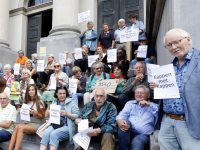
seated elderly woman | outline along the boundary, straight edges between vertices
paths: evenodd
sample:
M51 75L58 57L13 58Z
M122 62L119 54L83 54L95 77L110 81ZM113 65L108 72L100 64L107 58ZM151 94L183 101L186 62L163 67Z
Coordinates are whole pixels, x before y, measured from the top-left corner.
M5 71L4 77L7 81L7 87L11 88L11 83L14 79L14 76L11 72L12 67L11 66L10 64L6 64L4 67L4 73Z
M54 73L55 58L53 54L49 54L48 57L48 62L45 66L44 70L46 71L42 72L39 73L40 77L40 81L42 84L43 86L39 89L41 90L45 90L47 85L49 82L50 77L52 73Z
M92 140L95 139L99 141L99 143L101 143L102 150L114 150L115 146L115 138L114 133L116 132L117 128L115 119L117 114L117 111L115 106L111 103L107 101L106 102L107 95L105 90L101 88L97 88L95 91L95 95L94 97L95 101L88 102L84 107L83 111L82 112L79 117L79 118L76 119L76 124L78 125L82 119L88 119L89 123L89 126L93 126L93 130L87 134L92 137ZM78 149L82 149L80 146Z
M42 124L42 119L44 119L45 115L45 107L43 102L39 97L37 93L37 88L35 84L32 84L27 86L26 91L24 102L26 105L30 106L30 122L26 121L17 125L15 128L11 138L9 146L9 150L11 150L15 147L16 150L19 150L21 146L21 144L23 140L24 133L31 134L35 133Z
M38 74L36 72L35 66L34 65L32 61L33 60L28 59L26 62L25 66L27 70L28 69L31 73L31 77L34 81L36 83L37 82L37 78L39 78Z
M88 46L87 45L83 45L82 48L82 54L83 58L81 59L75 59L75 52L72 52L72 55L75 61L74 62L74 66L76 66L80 67L83 72L89 71L88 70L88 55L90 55L90 53L88 53Z
M71 71L72 60L69 58L68 57L68 51L66 50L63 52L66 54L66 58L65 62L67 63L63 64L62 71L66 73L68 77L71 77L72 76Z
M118 136L120 149L127 150L129 149L129 145L131 141L131 150L144 150L144 146L148 144L149 140L149 135L153 133L157 118L158 112L158 104L153 103L148 100L150 93L149 88L143 85L140 85L135 88L135 100L132 100L126 103L125 107L123 109L119 114L116 119L118 124Z
M87 81L86 77L81 75L81 71L82 72L80 68L76 66L75 65L72 69L72 76L73 74L72 79L78 79L77 86L77 91L76 95L78 96L78 101L84 100L83 99L84 94L86 91L86 81Z
M85 104L90 101L92 101L90 100L94 97L94 93L93 92L95 89L96 82L100 79L110 79L110 78L109 74L108 74L104 72L103 71L103 63L99 62L96 62L92 64L91 68L94 72L95 73L91 75L89 79L87 92L84 95L84 104Z
M62 86L63 87L57 87L55 94L56 99L54 101L52 104L56 105L60 105L61 109L60 114L60 125L52 124L45 130L41 141L40 150L46 150L49 144L50 146L50 150L57 150L59 143L59 142L64 141L69 139L70 144L73 144L73 140L72 137L76 134L77 130L77 128L75 122L74 122L76 118L77 118L79 113L79 109L76 102L71 98L70 99L68 91L66 87ZM49 114L50 116L50 111L48 108L46 112L48 116Z
M14 129L14 125L16 121L16 117L17 113L16 108L10 104L9 103L9 95L6 94L8 93L2 92L4 93L0 93L0 142L2 142L10 140L12 133Z
M4 93L2 92L8 93L6 94L10 96L10 91L11 93L10 88L7 87L6 84L6 79L2 77L0 77L0 93Z

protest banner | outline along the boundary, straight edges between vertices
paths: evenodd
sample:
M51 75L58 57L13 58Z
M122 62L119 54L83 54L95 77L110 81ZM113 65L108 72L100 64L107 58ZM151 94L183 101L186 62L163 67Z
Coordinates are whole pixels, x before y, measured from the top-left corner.
M78 79L69 79L69 89L71 93L76 93L77 91L77 83Z
M87 133L92 131L93 129L93 127L91 127L83 131L76 134L73 138L75 146L75 148L78 148L80 146L85 150L87 150L89 146L91 139L91 137L87 135Z
M82 48L75 48L75 59L83 59L82 52Z
M147 52L147 47L149 46L145 45L140 46L138 48L137 57L140 58L146 58Z
M107 51L107 60L108 64L110 62L117 62L117 49L110 49L108 50Z
M155 88L154 89L154 99L163 99L176 98L180 98L180 95L179 90L177 85L174 71L173 64L171 64L167 65L161 66L157 68L151 69L152 73L152 78L154 83L155 82L158 86Z
M130 30L124 30L120 31L120 43L123 43L131 41L138 41L139 35L139 29L132 29Z
M44 72L44 60L38 60L37 63L37 72Z
M148 64L147 62L147 67L148 81L149 83L154 80L152 78L152 74L151 70L159 67L159 65L152 64Z
M18 101L19 100L19 96L20 92L15 91L18 89L19 89L19 82L15 81L11 81L11 91L9 99L12 100L17 100Z
M95 86L95 88L104 88L107 92L108 93L115 93L115 91L119 81L118 79L107 79L105 80L98 80Z
M60 107L62 106L58 105L51 104L50 107L50 116L49 114L50 118L49 121L52 123L60 125Z
M91 66L95 61L96 63L96 59L100 56L98 55L93 55L89 56L88 54L88 67L92 67Z
M56 82L57 82L55 77L52 77L51 83L50 84L49 89L54 90L56 90Z
M46 56L46 47L40 47L40 56Z
M90 20L90 10L83 12L78 14L78 23L84 22L85 21Z
M59 62L61 65L66 64L66 54L64 53L59 53Z
M15 62L14 67L14 75L19 75L20 69L20 64L16 64Z
M78 123L78 132L80 132L84 130L89 128L89 124L88 119L83 119L83 121L82 119L80 123Z
M30 106L26 104L23 104L20 111L20 119L25 121L29 121L30 123Z

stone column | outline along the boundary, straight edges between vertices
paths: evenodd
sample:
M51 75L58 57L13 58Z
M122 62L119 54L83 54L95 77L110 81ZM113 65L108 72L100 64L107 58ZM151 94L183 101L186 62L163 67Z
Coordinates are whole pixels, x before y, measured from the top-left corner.
M53 22L52 29L50 32L50 36L59 35L69 33L81 33L78 27L78 22L79 4L79 0L53 0Z
M9 47L9 45L7 41L8 41L8 27L9 23L8 25L9 21L9 0L0 0L0 46Z

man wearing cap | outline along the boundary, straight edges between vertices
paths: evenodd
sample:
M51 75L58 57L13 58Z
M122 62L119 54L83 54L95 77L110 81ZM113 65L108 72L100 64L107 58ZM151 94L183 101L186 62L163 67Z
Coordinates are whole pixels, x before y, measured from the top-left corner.
M135 56L134 60L131 61L131 64L132 70L137 61L141 61L145 62L145 66L147 63L153 64L156 57L156 55L155 48L151 46L148 45L148 39L145 37L141 37L139 41L140 42L140 46L145 46L146 44L147 48L147 51L146 58L138 58L137 56L138 50L137 50L134 52Z

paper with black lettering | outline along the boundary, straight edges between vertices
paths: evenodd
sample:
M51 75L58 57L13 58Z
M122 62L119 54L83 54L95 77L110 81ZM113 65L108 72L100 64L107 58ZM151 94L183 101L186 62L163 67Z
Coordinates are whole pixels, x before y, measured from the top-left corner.
M77 83L78 79L69 79L69 89L71 93L76 93L77 91Z
M26 104L23 104L20 111L20 119L26 121L30 122L30 106Z
M147 52L147 47L149 46L145 45L140 46L138 47L137 58L146 58Z
M60 111L61 107L62 106L58 105L51 104L50 107L50 116L49 114L50 118L49 121L52 123L60 125Z
M82 48L75 48L75 59L83 59L82 52Z
M159 65L151 64L147 64L147 68L148 80L149 84L152 80L153 82L152 75L152 71L150 70L161 67Z
M117 49L108 49L107 52L107 60L108 64L110 62L117 62Z

